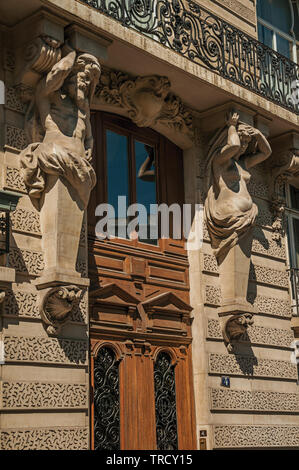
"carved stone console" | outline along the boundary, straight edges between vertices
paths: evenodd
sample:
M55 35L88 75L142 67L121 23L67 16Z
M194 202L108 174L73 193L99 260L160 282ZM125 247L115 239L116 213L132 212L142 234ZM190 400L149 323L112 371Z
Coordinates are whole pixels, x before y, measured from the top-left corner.
M264 134L259 130L261 119L248 110L243 108L238 109L233 103L222 107L215 112L202 117L202 127L208 131L210 137L208 145L206 163L206 188L205 215L211 243L219 268L219 274L222 298L222 303L218 310L218 314L221 318L224 341L232 352L234 342L238 341L244 334L248 325L253 323L252 316L254 312L253 306L247 301L247 292L253 234L253 229L258 210L247 189L247 185L251 177L250 169L268 158L271 153L271 148ZM213 123L219 123L220 127L215 130Z
M20 44L17 49L18 65L15 76L15 82L28 106L25 118L25 129L29 145L20 153L20 172L32 203L40 213L40 225L42 237L42 248L45 266L41 277L35 281L39 296L40 312L49 333L58 332L69 316L73 302L80 293L80 288L89 286L89 279L82 278L76 267L80 237L85 209L88 204L90 193L96 183L96 175L91 163L93 144L90 120L90 106L101 72L99 58L107 58L107 46L110 42L85 30L80 26L72 25L65 28L65 22L45 12L41 12L18 26L16 40ZM29 37L24 38L23 30L30 31Z
M93 102L95 107L103 110L127 116L139 127L150 127L163 134L182 148L187 148L191 146L194 139L193 118L190 110L186 107L178 96L171 92L171 83L167 77L155 75L141 76L134 77L119 71L115 71L104 68L97 86Z
M232 316L226 317L221 317L222 330L223 338L226 346L229 352L232 352L234 348L234 344L246 338L246 334L248 326L252 325L254 321L253 320L253 315L250 313L244 313L240 314L236 314Z
M39 307L41 316L46 326L46 329L49 334L55 334L59 332L61 328L68 320L69 315L73 307L76 300L80 298L82 290L78 286L72 285L62 286L46 289L40 297L40 305Z

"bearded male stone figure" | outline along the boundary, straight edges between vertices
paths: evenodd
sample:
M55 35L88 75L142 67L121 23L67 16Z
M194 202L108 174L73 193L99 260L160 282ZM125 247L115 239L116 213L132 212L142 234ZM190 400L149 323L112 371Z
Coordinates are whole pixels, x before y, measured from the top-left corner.
M55 64L40 80L36 87L35 97L26 116L32 115L27 120L27 130L29 130L31 143L20 155L20 169L33 205L39 210L42 235L42 243L45 265L44 272L52 278L59 277L57 273L75 276L79 276L75 267L84 212L89 200L90 194L96 182L96 174L90 163L93 143L90 120L90 103L100 75L100 65L95 57L86 53L78 53L67 45L62 50L64 57Z
M78 191L82 204L86 208L89 198L90 192L96 181L95 173L90 163L93 142L90 121L90 102L100 75L100 66L96 58L88 54L78 54L72 49L65 57L61 59L37 85L35 96L35 114L30 123L33 143L28 146L21 154L21 172L33 203L38 206L37 202L42 196L47 184L47 175L61 175ZM43 142L33 142L40 133L38 125L42 128L44 135Z

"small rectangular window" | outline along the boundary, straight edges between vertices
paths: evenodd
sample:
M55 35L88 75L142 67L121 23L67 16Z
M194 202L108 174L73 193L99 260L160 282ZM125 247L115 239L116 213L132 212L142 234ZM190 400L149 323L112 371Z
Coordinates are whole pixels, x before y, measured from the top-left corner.
M151 234L149 233L151 220L151 224L152 232L157 232L157 223L156 219L157 213L155 206L157 202L156 191L156 180L155 157L155 149L154 147L136 140L134 141L136 176L136 195L137 203L143 205L146 210L146 214L139 213L139 218L140 222L139 224L141 236L139 236L139 241L153 244L157 244L157 236L151 239Z

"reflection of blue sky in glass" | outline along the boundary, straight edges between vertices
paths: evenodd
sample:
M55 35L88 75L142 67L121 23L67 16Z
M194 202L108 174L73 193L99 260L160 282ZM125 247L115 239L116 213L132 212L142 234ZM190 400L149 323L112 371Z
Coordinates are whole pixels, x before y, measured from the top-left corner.
M138 173L141 166L149 156L144 144L135 140L135 148L136 170L136 185L137 203L143 204L146 208L149 214L154 212L150 212L150 204L156 204L156 181L145 181L138 177ZM155 171L155 165L152 164L148 170Z
M287 40L278 35L277 36L277 50L278 52L286 57L291 58L290 53L290 42Z
M134 142L135 148L136 179L136 192L137 200L136 202L145 206L147 213L147 220L142 213L138 216L140 227L142 226L147 227L147 237L143 239L141 235L138 240L148 243L157 245L157 239L150 240L149 234L149 227L148 227L150 215L154 215L157 214L157 210L150 207L152 204L156 204L156 176L153 176L154 181L146 181L137 176L142 165L149 157L149 153L146 149L145 144L137 141ZM156 171L154 163L150 166L146 167L146 171ZM154 224L153 220L151 224Z
M292 20L291 17L290 5L288 0L258 0L257 5L257 12L258 16L275 26L287 34L290 34L290 29Z
M273 43L272 39L273 35L272 31L271 31L267 28L259 23L258 24L258 37L259 41L271 48L273 47Z
M127 138L126 136L120 135L107 129L106 134L107 160L108 199L108 203L114 207L116 216L117 218L118 196L126 196L128 204L129 196L128 169Z

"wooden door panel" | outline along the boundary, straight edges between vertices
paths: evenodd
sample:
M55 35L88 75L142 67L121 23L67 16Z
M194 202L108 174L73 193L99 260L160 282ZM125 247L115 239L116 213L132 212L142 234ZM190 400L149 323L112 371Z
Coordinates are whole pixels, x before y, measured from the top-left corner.
M178 429L178 444L180 449L195 449L194 401L190 350L191 340L191 308L189 304L189 287L188 262L184 239L161 239L155 244L142 243L137 240L119 239L97 240L94 233L96 222L95 209L98 204L107 201L107 168L103 135L104 129L112 129L116 132L123 132L128 138L132 147L133 138L156 148L157 202L170 205L175 203L182 207L184 200L184 185L182 151L168 140L150 129L138 128L131 122L123 118L102 113L94 113L93 120L95 143L94 162L99 182L92 193L88 210L89 276L91 280L90 299L91 373L91 380L93 388L93 366L96 352L103 344L110 345L116 352L119 362L120 449L156 449L156 427L154 373L155 358L158 351L165 347L175 359L175 370ZM130 188L131 199L136 197L136 188ZM136 172L133 164L130 173L131 182ZM92 421L94 418L94 408L92 404Z

